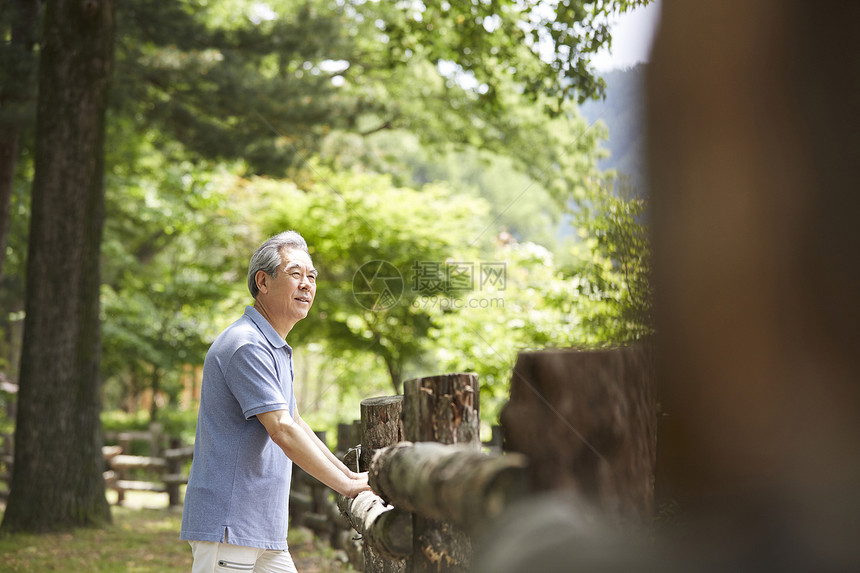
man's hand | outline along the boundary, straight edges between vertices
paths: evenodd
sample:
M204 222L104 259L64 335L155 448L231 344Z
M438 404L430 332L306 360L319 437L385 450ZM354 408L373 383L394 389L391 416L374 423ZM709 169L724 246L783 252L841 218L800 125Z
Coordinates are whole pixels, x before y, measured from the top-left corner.
M364 472L360 473L350 472L349 479L350 477L350 488L344 495L347 497L353 498L363 491L370 491L371 489L368 482L368 473Z

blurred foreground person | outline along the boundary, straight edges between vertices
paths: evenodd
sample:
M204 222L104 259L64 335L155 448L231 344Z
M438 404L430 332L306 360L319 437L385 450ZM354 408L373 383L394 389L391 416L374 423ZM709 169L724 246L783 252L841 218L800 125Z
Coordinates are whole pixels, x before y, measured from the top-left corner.
M860 571L860 306L857 302L860 285L857 166L860 155L860 38L860 2L792 0L662 0L662 17L647 73L648 127L658 392L661 415L658 429L656 486L659 529L643 531L651 546L637 546L619 533L595 527L579 504L556 497L507 515L479 549L474 573L515 573L537 571L663 572Z

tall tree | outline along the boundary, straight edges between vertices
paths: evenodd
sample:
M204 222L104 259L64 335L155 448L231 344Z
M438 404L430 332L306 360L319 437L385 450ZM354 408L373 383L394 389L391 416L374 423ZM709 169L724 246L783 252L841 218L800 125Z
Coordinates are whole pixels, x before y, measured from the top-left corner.
M137 122L138 129L156 128L162 142L171 138L181 142L190 154L213 159L244 159L254 173L281 176L314 152L332 129L364 134L397 128L417 132L425 143L455 142L504 150L528 165L534 162L527 139L536 122L516 111L525 97L554 114L566 114L565 99L601 96L604 85L590 66L590 56L610 42L608 15L644 4L650 0L547 0L475 2L370 2L351 0L334 3L299 0L233 0L229 2L130 0L118 9L117 86L112 98L112 110Z
M112 68L114 25L114 0L56 0L47 4L40 60L31 228L28 249L26 314L20 378L15 457L10 496L1 529L8 531L42 531L102 523L110 518L102 473L99 386L100 331L99 318L100 268L99 257L104 215L104 140L107 97Z
M14 174L21 132L31 119L36 63L35 48L40 0L14 0L0 8L0 32L4 37L0 47L0 284L2 284L3 270L10 217L10 203L12 194Z

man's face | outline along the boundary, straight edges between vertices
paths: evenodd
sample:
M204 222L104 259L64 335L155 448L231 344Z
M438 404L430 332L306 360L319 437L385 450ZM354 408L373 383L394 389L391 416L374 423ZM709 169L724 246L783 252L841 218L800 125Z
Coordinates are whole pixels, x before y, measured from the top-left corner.
M308 254L299 250L286 250L281 253L282 263L278 270L277 276L271 280L268 298L272 310L285 319L291 322L300 320L306 317L312 305L316 290L316 277L317 273Z

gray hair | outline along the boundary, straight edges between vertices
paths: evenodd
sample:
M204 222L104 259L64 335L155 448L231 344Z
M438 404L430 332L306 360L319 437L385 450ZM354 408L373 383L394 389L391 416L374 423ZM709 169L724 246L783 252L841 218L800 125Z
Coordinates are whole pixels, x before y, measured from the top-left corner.
M281 254L282 250L290 250L294 249L302 251L309 255L307 243L299 233L291 230L283 232L270 238L261 245L251 257L247 279L249 290L255 300L259 292L255 279L257 272L262 270L273 277L277 276L279 266L282 262Z

